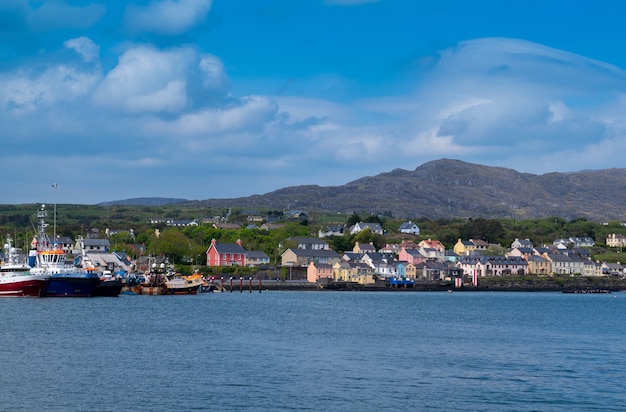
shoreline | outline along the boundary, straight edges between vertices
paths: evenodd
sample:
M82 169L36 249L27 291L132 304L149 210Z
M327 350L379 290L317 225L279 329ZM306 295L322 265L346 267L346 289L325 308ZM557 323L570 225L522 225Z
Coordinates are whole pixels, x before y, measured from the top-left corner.
M235 292L264 291L319 291L323 292L342 291L402 292L485 292L489 291L498 292L554 292L587 294L592 293L610 293L626 291L626 279L609 277L604 278L575 277L512 278L498 277L500 278L480 278L477 286L466 284L456 288L453 283L431 282L418 282L407 287L393 287L385 284L369 285L361 285L356 283L342 282L331 282L326 284L312 283L305 281L262 281L261 285L257 282L233 285L232 291L227 288L223 291L227 293Z

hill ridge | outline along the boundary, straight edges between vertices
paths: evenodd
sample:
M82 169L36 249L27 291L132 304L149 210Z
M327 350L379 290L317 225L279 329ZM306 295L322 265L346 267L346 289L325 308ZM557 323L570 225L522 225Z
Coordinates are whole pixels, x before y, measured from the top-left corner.
M519 172L513 169L475 164L453 159L444 159L428 161L412 170L398 168L372 176L366 176L339 186L306 185L285 187L265 194L227 199L210 199L198 201L181 201L181 205L211 207L236 207L283 210L287 209L320 210L345 213L374 214L385 214L401 218L415 218L424 217L432 219L460 217L467 218L506 218L523 219L555 216L570 219L581 217L597 221L623 219L626 202L626 169L616 168L563 173L553 172L540 175Z

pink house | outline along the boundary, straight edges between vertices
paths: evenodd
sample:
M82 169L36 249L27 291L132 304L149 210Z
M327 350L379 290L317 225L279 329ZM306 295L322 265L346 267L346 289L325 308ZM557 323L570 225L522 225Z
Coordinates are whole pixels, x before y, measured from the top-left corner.
M222 243L218 243L214 238L206 253L207 255L207 266L246 266L246 252L243 248L239 239L236 244Z
M418 249L413 249L401 248L398 259L399 261L403 261L415 265L424 262L427 258L423 255L422 255Z
M436 240L426 239L428 240L422 240L418 245L419 247L427 249L430 248L435 249L439 252L441 253L445 253L445 247L440 241Z
M324 263L319 263L311 262L307 268L307 281L313 283L317 282L322 279L334 279L334 273L332 265Z

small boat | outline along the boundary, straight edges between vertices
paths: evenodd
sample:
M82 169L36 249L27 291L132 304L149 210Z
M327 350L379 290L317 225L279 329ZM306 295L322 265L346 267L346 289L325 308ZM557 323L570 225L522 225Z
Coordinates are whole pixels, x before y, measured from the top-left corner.
M11 245L11 238L7 237L7 242L4 246L5 252L5 260L0 267L0 297L9 297L30 296L35 297L42 296L49 280L49 276L45 274L34 274L30 272L30 267L24 261L20 261L20 255L19 250Z
M191 276L183 276L179 274L171 276L165 281L163 290L163 294L197 294L204 282L201 277Z

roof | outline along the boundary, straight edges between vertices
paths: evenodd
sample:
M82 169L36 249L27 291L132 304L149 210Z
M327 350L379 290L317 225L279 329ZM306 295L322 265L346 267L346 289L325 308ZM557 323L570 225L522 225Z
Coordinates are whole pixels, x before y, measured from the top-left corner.
M535 253L534 252L534 249L527 247L519 247L515 249L522 253L531 254Z
M423 256L418 249L405 249L405 253L408 255L420 257L424 257Z
M360 260L364 255L364 253L350 252L344 252L343 256L348 259L351 260L355 260L353 261Z
M334 267L330 264L326 263L321 263L311 262L310 264L315 266L317 269L321 269L332 270L333 268Z
M244 248L240 245L236 243L216 243L210 245L209 250L213 247L220 254L224 253L237 254L245 254L246 252Z
M86 238L82 239L83 246L100 246L109 247L110 243L108 239L95 239Z
M367 222L359 222L355 225L358 225L362 230L366 228L368 228L372 231L381 231L383 230L381 225L379 223Z
M327 228L327 231L338 232L343 232L344 230L344 226L342 225L329 225L325 228Z
M312 249L314 250L308 249L287 249L294 253L298 257L335 257L339 258L339 255L333 250L320 250ZM283 254L287 252L286 250Z
M241 225L236 223L214 223L213 226L217 229L240 229L241 227Z
M248 257L248 258L257 259L262 259L269 258L267 254L265 252L261 251L247 251L246 253Z
M327 245L328 243L322 239L310 237L293 237L295 238L290 238L287 240L295 242L299 244L322 244Z
M552 262L572 262L572 259L568 256L564 254L549 254L548 257Z
M522 239L516 238L514 242L513 243L517 242L518 243L523 246L528 247L532 247L532 242L528 239Z
M368 243L361 243L357 242L358 246L359 249L365 251L371 251L375 252L376 250L376 249L372 244Z

